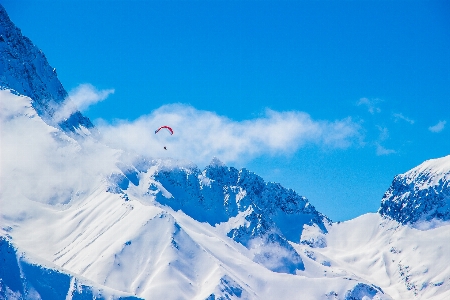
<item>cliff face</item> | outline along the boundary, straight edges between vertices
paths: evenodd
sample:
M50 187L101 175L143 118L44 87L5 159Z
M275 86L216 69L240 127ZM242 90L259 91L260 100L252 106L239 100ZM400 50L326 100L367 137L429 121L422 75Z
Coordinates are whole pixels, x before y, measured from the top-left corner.
M90 120L78 111L73 112L70 116L60 121L54 121L55 112L69 96L57 77L56 70L50 66L43 52L32 43L30 39L22 35L21 30L17 28L9 18L4 8L0 4L0 88L5 89L11 89L17 93L31 98L33 107L46 123L53 126L57 126L67 132L74 131L81 126L88 128L92 128L93 126Z
M379 211L381 215L391 218L403 224L414 224L421 221L445 221L450 220L450 156L426 161L424 163L403 174L397 175L394 179L391 186L386 192L383 197Z

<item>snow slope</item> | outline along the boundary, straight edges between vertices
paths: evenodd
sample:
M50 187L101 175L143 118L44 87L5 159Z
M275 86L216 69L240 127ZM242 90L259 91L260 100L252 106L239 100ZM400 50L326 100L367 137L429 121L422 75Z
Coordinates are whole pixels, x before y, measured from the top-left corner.
M79 300L88 299L139 299L133 296L113 289L100 286L91 281L79 277L74 274L68 273L57 266L37 259L28 257L25 253L19 253L14 245L6 238L0 236L0 256L2 260L0 267L0 299L81 299Z
M424 231L419 230L382 217L378 214L371 213L343 223L333 224L326 236L327 248L313 249L316 254L329 262L331 267L345 273L362 278L380 287L394 299L450 299L450 266L449 262L450 244L450 229L449 225Z

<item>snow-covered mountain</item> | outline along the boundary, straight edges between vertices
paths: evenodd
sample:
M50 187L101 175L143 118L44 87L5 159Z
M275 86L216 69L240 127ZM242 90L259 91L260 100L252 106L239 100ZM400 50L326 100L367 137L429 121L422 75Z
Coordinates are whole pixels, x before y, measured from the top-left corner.
M435 223L450 220L450 156L429 160L407 172L399 175L395 177L391 186L384 194L379 212L381 215L389 217L403 224L409 224L417 226L428 226L430 222Z
M27 37L23 36L20 29L16 27L7 14L3 6L0 3L0 87L10 89L21 95L29 96L32 100L32 105L42 119L51 125L58 126L65 131L73 132L81 127L88 128L92 128L93 126L90 120L78 111L73 112L64 118L55 122L54 117L55 111L68 99L68 94L60 82L57 77L56 70L50 66L43 52L30 41Z
M330 225L331 221L320 213L310 204L306 198L298 195L292 190L285 189L281 185L273 183L265 183L263 179L255 174L245 169L239 170L225 166L215 157L209 165L202 172L194 165L181 166L177 165L171 165L164 161L154 162L148 162L146 167L140 171L131 167L122 167L123 173L117 175L108 190L124 194L128 198L127 190L130 184L139 185L144 172L146 172L145 193L153 196L158 203L165 205L176 211L180 210L194 219L201 222L205 222L213 226L219 225L224 229L227 236L240 243L255 253L254 260L274 271L294 274L298 270L304 270L303 262L298 254L289 242L299 243L305 225L314 226L323 234L327 232L326 225ZM304 244L318 244L317 240L310 238L300 242ZM148 172L146 168L151 168L153 172ZM140 162L140 168L145 165Z
M139 157L104 145L91 135L73 138L70 128L91 126L80 122L67 127L55 123L46 103L58 85L56 73L29 73L27 78L15 77L23 69L16 62L6 69L3 53L17 53L15 61L25 61L34 50L13 52L10 44L33 45L16 31L14 40L5 35L13 29L18 31L1 7L1 49L0 132L0 299L323 299L450 299L450 270L448 263L450 233L443 203L448 200L448 176L450 168L448 157L428 162L396 178L383 199L380 213L371 213L346 222L335 223L315 209L306 198L278 184L269 182L250 171L226 166L215 157L203 170L190 163L167 159ZM429 209L417 209L423 201ZM422 226L409 226L420 220ZM41 53L40 62L48 66Z

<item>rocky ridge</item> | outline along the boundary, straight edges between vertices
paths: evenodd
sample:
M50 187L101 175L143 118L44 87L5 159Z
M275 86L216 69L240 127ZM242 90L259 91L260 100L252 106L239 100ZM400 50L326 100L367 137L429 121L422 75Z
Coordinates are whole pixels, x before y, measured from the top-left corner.
M18 94L30 97L32 100L32 106L47 124L61 128L66 132L74 132L81 126L88 129L94 127L90 120L78 111L73 112L70 116L60 121L55 122L53 118L57 109L67 100L68 94L57 77L56 69L50 66L44 54L38 47L34 45L30 39L22 35L21 30L14 25L3 6L0 3L0 87L3 89L10 89Z
M126 195L129 185L147 184L147 193L155 197L156 201L177 211L182 211L197 221L206 222L213 226L226 227L226 235L253 251L255 256L254 260L273 271L294 274L298 270L304 270L303 262L298 254L289 242L301 243L309 245L313 245L310 239L301 240L302 232L305 226L314 226L320 234L326 234L327 226L331 226L331 220L316 210L305 197L300 196L294 191L283 187L279 184L270 182L266 183L261 177L246 169L238 170L232 167L227 167L216 158L203 170L194 165L165 165L163 161L148 162L146 168L136 168L132 166L121 166L122 173L111 176L108 191ZM142 173L151 173L149 183L140 183L138 178L143 178ZM149 171L153 166L153 172Z
M437 222L450 220L450 156L429 160L407 172L396 176L391 185L382 198L381 205L379 212L382 216L388 217L397 221L402 224L417 224L423 221L428 222Z

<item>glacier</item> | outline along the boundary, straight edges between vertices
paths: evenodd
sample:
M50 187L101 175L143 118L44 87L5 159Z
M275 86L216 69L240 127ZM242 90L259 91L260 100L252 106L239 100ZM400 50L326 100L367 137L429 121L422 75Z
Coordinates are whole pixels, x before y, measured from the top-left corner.
M62 122L54 121L54 114L67 98L67 94L41 51L31 43L9 19L4 9L0 4L0 145L0 299L303 299L450 299L450 270L448 262L450 247L449 214L448 210L450 157L431 160L395 178L381 201L379 212L367 214L345 222L334 222L318 211L306 198L276 183L268 182L249 170L232 168L215 158L203 169L189 162L158 158L137 156L101 143L95 134L79 134L85 130L93 131L92 123L78 111Z

